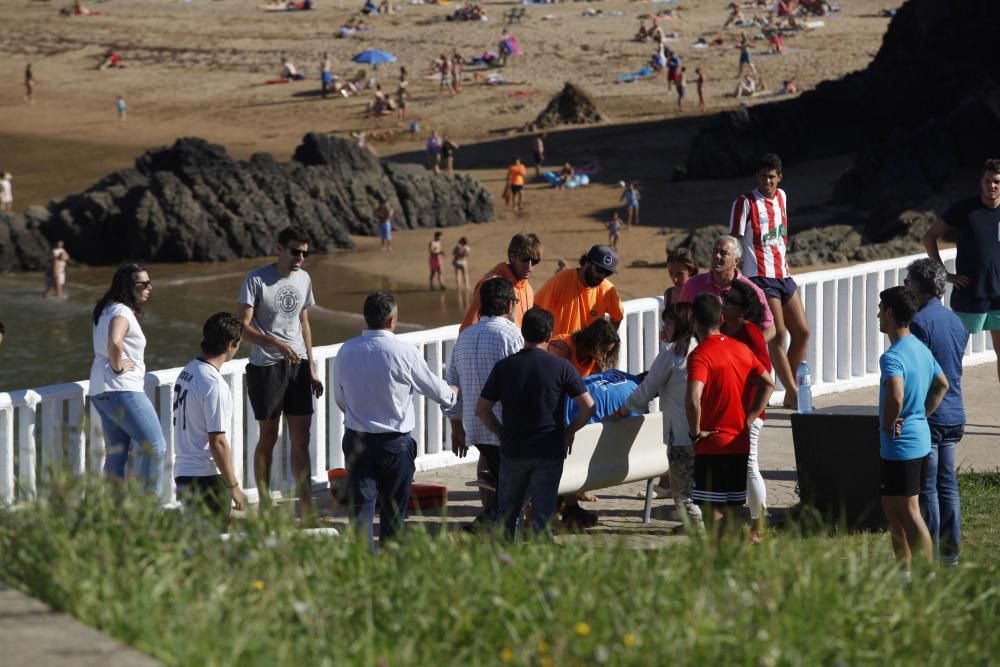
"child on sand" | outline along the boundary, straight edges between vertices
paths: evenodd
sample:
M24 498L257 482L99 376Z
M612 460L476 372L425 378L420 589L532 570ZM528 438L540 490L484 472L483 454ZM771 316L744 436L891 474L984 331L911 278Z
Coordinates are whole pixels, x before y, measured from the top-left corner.
M699 102L698 104L699 108L705 108L704 90L705 78L700 67L695 69L696 79L696 83Z
M609 244L611 248L617 251L617 244L619 237L622 222L618 212L614 212L611 221L606 224L609 234Z
M26 66L24 75L25 95L25 100L30 103L34 103L34 94L35 82L32 69L32 66L29 62Z
M382 251L387 252L391 251L392 247L392 242L391 238L392 232L392 220L394 216L394 211L387 201L383 199L379 201L376 211L376 217L379 223L379 231Z
M442 273L444 252L442 246L441 238L444 233L436 231L432 240L428 245L430 275L429 280L429 286L431 290L435 290L434 283L435 276L437 277L438 285L440 290L445 290Z
M632 181L626 184L620 200L624 200L627 211L626 226L627 230L633 225L639 225L639 205L640 195L636 186Z
M118 113L118 117L119 121L126 121L126 105L125 101L123 97L119 95L116 99L116 108Z
M668 273L674 285L666 289L664 293L664 304L669 305L678 301L684 285L691 276L699 274L698 267L690 248L677 248L669 253L667 259L667 267Z

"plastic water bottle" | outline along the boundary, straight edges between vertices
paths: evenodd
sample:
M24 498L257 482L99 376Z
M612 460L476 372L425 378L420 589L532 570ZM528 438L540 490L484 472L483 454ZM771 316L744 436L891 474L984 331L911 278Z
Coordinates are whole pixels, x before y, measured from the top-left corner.
M811 388L812 383L811 372L807 363L804 359L798 366L796 377L797 389L797 408L798 412L804 414L811 413L813 409L812 393Z

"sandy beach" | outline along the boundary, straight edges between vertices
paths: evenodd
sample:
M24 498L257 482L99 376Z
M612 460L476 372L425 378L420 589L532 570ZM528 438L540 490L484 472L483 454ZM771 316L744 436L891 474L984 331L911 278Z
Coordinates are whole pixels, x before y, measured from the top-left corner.
M4 116L0 137L1 168L15 173L16 210L83 189L112 169L128 166L143 150L193 134L224 145L237 158L266 150L286 160L305 132L372 133L371 145L378 155L419 162L429 129L444 131L460 145L455 168L477 176L498 198L496 223L445 229L446 247L465 235L474 249L469 268L473 278L501 259L511 234L525 229L541 235L546 255L535 282L551 274L559 257L571 263L593 243L606 241L604 223L618 204L621 180L639 180L642 191L642 225L622 234L623 268L615 280L626 298L656 294L665 288L664 247L670 234L700 225L724 223L732 198L752 186L752 178L710 182L669 182L675 167L684 163L689 142L711 113L736 106L739 29L721 30L728 13L725 2L633 2L625 0L526 5L527 17L511 27L524 52L499 72L509 85L488 86L469 72L460 95L438 94L438 82L429 78L431 59L456 49L468 59L495 48L511 3L481 2L489 22L447 22L458 5L399 5L393 14L366 18L371 30L343 39L333 38L338 27L361 8L361 2L319 0L312 11L268 13L246 0L111 0L84 4L100 16L60 17L61 3L42 1L0 7L0 47L7 55L0 66L0 91ZM879 11L898 6L901 0L845 0L839 13L821 19L823 26L786 36L787 54L767 55L767 41L753 41L754 61L770 92L792 79L801 91L866 66L877 51L889 21ZM591 93L607 122L551 132L547 140L547 166L597 157L602 168L589 187L557 192L537 183L528 184L525 214L516 216L500 201L504 170L514 153L529 157L529 135L511 131L531 121L567 80ZM419 122L422 131L413 135L393 117L377 122L363 113L369 96L324 99L318 94L321 53L329 51L335 73L346 79L365 67L349 62L352 55L370 47L391 51L400 60L377 71L387 90L395 90L400 64L408 67L411 93L408 122ZM668 9L677 16L662 18L664 31L678 33L668 44L684 58L690 83L697 66L706 73L706 110L698 111L693 82L689 84L685 113L676 110L676 96L661 77L618 84L618 75L639 70L656 50L652 43L633 41L640 17ZM338 264L418 285L425 279L428 230L397 231L392 254L379 252L377 239L357 238L358 251L338 257ZM823 222L832 182L850 165L847 157L791 166L785 171L792 227ZM284 54L308 77L305 81L267 86L279 75ZM96 67L107 49L117 50L127 67L100 71ZM36 81L35 101L24 101L23 71L30 61ZM128 120L119 123L114 109L117 94L128 102ZM722 46L692 48L698 38L723 40ZM779 100L776 93L750 98L749 105Z

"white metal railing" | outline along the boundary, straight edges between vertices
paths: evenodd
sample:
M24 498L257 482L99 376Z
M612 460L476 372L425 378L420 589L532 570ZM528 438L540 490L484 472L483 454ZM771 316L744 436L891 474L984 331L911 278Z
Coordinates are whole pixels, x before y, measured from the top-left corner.
M888 341L879 331L876 316L879 291L901 283L907 265L919 255L797 275L811 333L807 356L814 380L814 393L819 394L878 384L878 360ZM9 504L34 497L39 482L55 468L81 474L86 470L101 471L105 450L99 417L87 398L88 382L82 381L0 394L0 504ZM310 443L313 482L325 484L327 468L342 467L343 416L332 397L333 364L341 344L314 348L314 357L327 392L315 404ZM659 317L661 297L631 300L625 304L626 320L621 324L622 346L619 367L635 374L649 368L659 349ZM253 451L258 429L246 397L244 380L246 358L227 362L222 371L236 399L230 436L235 471L252 501L257 497L253 468ZM450 426L438 406L418 395L415 399L416 425L412 434L417 442L417 467L419 471L459 462L450 451ZM161 496L165 501L174 500L172 395L179 368L147 373L145 389L158 413L167 444ZM457 324L435 329L401 334L400 338L418 346L433 371L442 375L458 334ZM291 489L288 442L282 433L274 460L272 488ZM994 359L988 334L972 336L965 363L982 363ZM943 260L953 266L955 250L942 251ZM784 391L778 391L772 401L780 401Z

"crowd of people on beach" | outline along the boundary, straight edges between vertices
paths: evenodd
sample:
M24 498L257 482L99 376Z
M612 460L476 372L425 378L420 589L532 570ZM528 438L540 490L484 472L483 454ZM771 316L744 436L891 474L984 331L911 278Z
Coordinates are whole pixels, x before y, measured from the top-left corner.
M536 292L530 281L544 254L540 237L526 232L512 236L505 257L476 283L443 379L434 374L416 349L393 335L400 315L393 294L369 293L362 310L367 329L341 347L332 372L334 399L344 416L349 514L374 551L376 499L380 502L380 540L392 539L403 528L414 472L414 395L421 394L441 405L451 424L452 451L461 458L478 449L477 478L483 509L467 530L547 534L557 516L565 527L586 528L598 524L598 514L579 505L596 499L584 491L559 494L560 477L576 433L587 424L638 416L659 395L669 467L656 492L671 497L687 531L713 530L738 521L736 510L746 503L750 512L749 541L756 544L764 536L768 494L757 461L767 405L779 377L785 388L784 408L797 405L795 369L804 359L809 331L786 257L788 210L780 158L770 153L759 161L756 187L733 201L728 232L715 240L710 269L702 274L689 249L677 248L669 256L659 352L647 372L635 377L617 370L624 306L611 279L619 269L619 256L611 245L593 245L573 268L558 269ZM908 578L913 557L957 563L960 543L960 511L954 464L965 421L961 389L962 359L970 333L989 330L1000 347L1000 242L1000 159L985 164L978 196L954 204L924 236L929 257L912 262L903 285L882 291L877 318L891 344L882 356L879 397L882 503L903 577ZM183 368L173 392L176 447L175 485L187 504L207 507L223 527L231 509L246 507L227 441L233 398L220 370L245 340L251 344L245 383L259 431L253 468L263 508L270 507L269 485L279 419L286 416L292 448L291 464L301 515L314 518L309 482L311 413L324 388L313 360L308 311L316 302L304 264L309 254L309 236L292 226L277 235L277 260L248 273L239 295L237 314L217 313L204 322L202 355ZM106 436L106 475L124 479L126 462L147 490L157 489L166 445L157 415L144 390L142 311L153 290L149 272L138 263L120 266L93 312L94 361L89 388ZM948 230L958 232L957 272L946 273L936 247ZM444 287L442 232L428 245L432 286ZM451 252L457 280L467 278L468 240L462 237ZM941 302L948 281L955 286L950 311ZM391 220L393 210L383 201L376 216Z
M364 303L365 332L344 344L334 366L334 398L344 415L350 517L375 550L373 518L380 500L380 540L392 539L403 527L415 459L413 395L420 392L443 406L452 426L452 451L461 458L476 446L483 511L467 528L473 532L499 530L512 539L519 530L547 534L557 513L565 527L596 526L599 517L578 503L595 499L587 493L558 494L562 470L577 431L587 424L643 414L651 398L660 396L669 466L658 492L670 495L687 529L699 531L735 521L734 510L746 503L751 512L750 542L762 539L767 493L756 459L774 372L786 386L786 408L794 382L784 377L803 352L808 333L785 257L787 210L780 159L766 154L759 163L757 187L733 202L729 233L715 241L710 272L702 274L686 248L671 252L667 268L674 285L664 293L662 348L647 373L634 377L617 370L623 305L610 278L618 270L618 256L610 246L596 245L580 258L578 268L559 270L535 293L529 281L542 256L542 241L532 233L512 237L506 258L478 281L443 380L433 374L416 349L393 336L399 309L391 293L371 293ZM1000 159L985 163L978 196L955 203L924 236L929 257L910 264L904 284L881 292L877 321L891 343L880 360L879 406L882 503L903 580L908 581L913 557L957 564L961 535L954 453L966 423L961 391L962 359L970 334L986 330L1000 343L1000 243L992 236L1000 226ZM278 234L278 260L249 272L238 297L238 314L216 313L203 325L202 355L183 368L174 387L175 481L179 496L191 507L204 507L225 527L230 510L248 504L234 470L226 433L232 422L232 396L220 368L238 352L242 338L252 343L245 383L259 430L253 462L263 508L271 506L268 490L279 419L286 416L292 448L291 462L301 514L311 519L309 436L313 401L325 390L313 362L308 310L315 302L304 264L310 247L306 233L291 227ZM101 418L106 445L105 474L123 480L127 466L149 492L159 488L165 441L156 412L144 391L143 307L152 293L152 280L140 264L120 266L93 312L94 361L90 381L90 396ZM949 229L957 232L959 252L955 274L945 273L936 244ZM442 249L438 231L429 249L440 279ZM471 253L464 238L452 249L456 263ZM949 281L955 286L951 311L940 302ZM53 262L69 260L60 242L53 251ZM786 329L792 335L787 354L783 342Z

